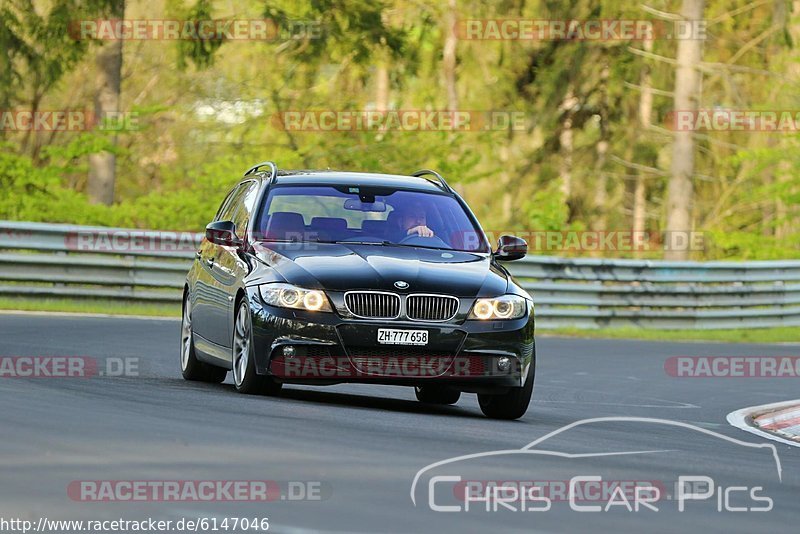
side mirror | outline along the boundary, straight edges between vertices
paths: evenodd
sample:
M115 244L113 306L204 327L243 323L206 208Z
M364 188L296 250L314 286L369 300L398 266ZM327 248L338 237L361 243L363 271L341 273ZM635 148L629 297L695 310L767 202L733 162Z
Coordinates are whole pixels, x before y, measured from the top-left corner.
M527 249L528 249L526 241L515 236L505 235L499 238L498 243L498 247L494 255L497 260L506 261L511 261L523 258L527 253Z
M212 243L223 246L237 247L242 245L242 241L235 233L236 227L234 223L230 221L216 221L207 225L205 235L206 239Z

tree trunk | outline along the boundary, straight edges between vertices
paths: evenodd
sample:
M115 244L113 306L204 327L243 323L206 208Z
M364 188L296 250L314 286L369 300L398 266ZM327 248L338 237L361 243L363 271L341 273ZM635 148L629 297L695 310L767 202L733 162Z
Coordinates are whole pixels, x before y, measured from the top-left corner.
M638 119L642 135L646 134L651 125L652 110L653 106L652 77L649 64L644 61L640 75L640 85L641 89L638 112ZM637 171L635 180L632 217L632 231L634 236L642 236L646 229L646 182L642 171ZM645 51L652 52L653 48L653 39L645 39L642 44Z
M389 75L388 68L385 62L381 62L378 66L376 72L376 99L375 104L376 110L386 112L389 108Z
M375 109L384 112L389 110L390 92L389 61L389 53L382 49L377 52L377 63L375 75Z
M645 233L646 225L646 189L645 178L638 172L635 182L632 221L632 229L633 235L637 238Z
M446 91L447 93L447 110L454 111L458 109L458 99L456 83L456 59L457 37L456 33L457 11L456 0L449 0L447 10L445 17L445 40L443 54L443 67Z
M498 156L500 177L503 191L501 208L502 220L506 228L500 229L505 232L511 231L510 225L512 224L514 217L514 213L513 209L515 192L513 191L512 174L509 169L510 161L510 147L512 143L513 135L513 130L509 129L507 136L502 144L498 145Z
M94 101L95 118L101 125L104 118L119 112L120 107L121 75L123 42L121 39L105 43L98 53L96 60L97 71L96 86L97 90ZM114 199L115 171L116 160L115 155L106 151L89 155L89 173L87 187L88 196L92 203L112 204ZM116 0L111 6L110 19L124 19L125 0ZM116 134L112 140L115 146L117 139Z
M562 124L562 131L559 138L561 150L561 162L559 172L561 183L561 192L566 203L570 200L572 191L573 140L572 119L572 115L567 115Z
M564 111L559 138L560 150L560 164L559 168L560 188L562 194L565 202L569 202L572 192L573 145L573 115L577 100L574 94L573 88L571 85L567 88L567 92L561 106Z
M602 67L600 78L600 137L596 145L596 160L594 168L596 178L595 203L597 214L595 225L596 231L606 231L608 224L607 216L608 212L608 182L605 167L609 145L609 137L610 133L608 121L608 97L607 86L610 68L607 62Z
M671 174L668 186L668 192L666 222L665 259L674 260L686 260L688 256L688 240L692 225L691 216L693 204L693 186L692 179L695 163L695 145L692 131L676 131L674 135ZM695 111L698 105L701 77L698 66L702 58L703 41L699 39L682 39L678 43L674 104L675 111ZM703 19L705 0L682 0L681 16L683 20L698 21Z

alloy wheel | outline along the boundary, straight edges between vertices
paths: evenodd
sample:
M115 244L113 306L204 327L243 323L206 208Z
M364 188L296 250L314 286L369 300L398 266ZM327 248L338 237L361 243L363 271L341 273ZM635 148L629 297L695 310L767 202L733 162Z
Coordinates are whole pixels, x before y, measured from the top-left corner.
M182 371L186 371L189 361L192 344L192 333L191 310L191 302L187 295L183 308L181 332L181 367Z
M240 306L236 318L234 331L233 350L233 375L236 386L241 386L245 378L249 361L250 353L251 327L251 322L249 310L247 305L244 301Z

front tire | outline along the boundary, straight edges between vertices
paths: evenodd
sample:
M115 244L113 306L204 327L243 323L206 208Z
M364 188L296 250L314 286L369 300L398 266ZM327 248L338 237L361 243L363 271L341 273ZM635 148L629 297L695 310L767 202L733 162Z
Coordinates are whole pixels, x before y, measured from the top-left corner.
M252 319L249 305L245 298L239 304L235 317L232 356L234 385L239 393L248 394L256 394L275 395L280 392L282 385L269 376L257 375L255 367L255 354L252 331Z
M415 389L415 394L418 401L431 404L450 405L457 403L462 392L447 387L435 386L417 386Z
M183 379L190 381L196 381L212 383L220 383L224 381L227 375L227 371L225 369L207 364L197 359L193 342L193 336L191 312L191 300L187 291L184 298L182 315L181 336L181 368Z
M526 380L524 386L511 388L507 393L498 395L482 394L478 394L478 399L481 410L485 416L493 419L508 420L513 420L518 419L525 414L529 406L532 395L535 372L535 359L531 360L528 370Z

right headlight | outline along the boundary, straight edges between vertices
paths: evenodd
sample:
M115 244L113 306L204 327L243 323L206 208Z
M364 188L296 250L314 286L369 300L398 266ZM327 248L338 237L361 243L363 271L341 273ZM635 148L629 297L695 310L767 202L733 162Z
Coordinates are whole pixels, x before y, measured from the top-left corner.
M477 299L467 319L484 320L504 320L517 319L523 317L527 311L527 304L525 299L517 295L509 295L511 294L493 298L481 298Z
M278 307L300 309L310 311L318 311L331 312L332 310L326 295L323 291L307 289L288 284L280 283L272 283L260 286L261 295L264 302L270 305Z

